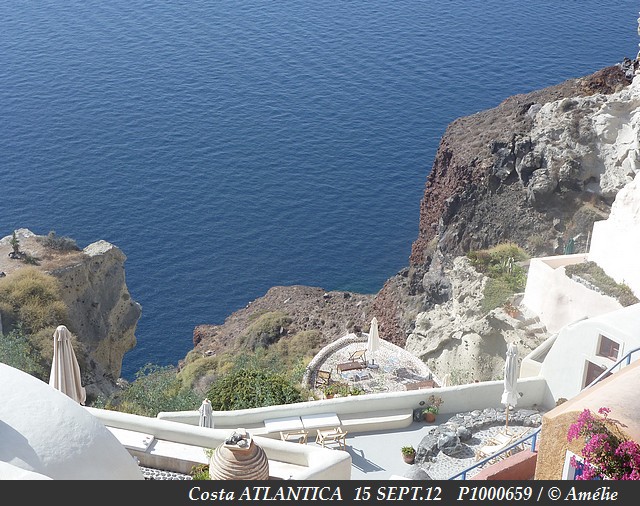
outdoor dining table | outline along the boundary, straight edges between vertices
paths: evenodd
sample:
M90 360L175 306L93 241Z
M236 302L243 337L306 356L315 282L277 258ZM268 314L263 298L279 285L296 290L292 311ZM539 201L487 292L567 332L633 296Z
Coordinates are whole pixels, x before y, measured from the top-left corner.
M354 361L350 361L348 362L340 363L336 366L338 373L342 372L359 369L363 369L366 367L362 362Z

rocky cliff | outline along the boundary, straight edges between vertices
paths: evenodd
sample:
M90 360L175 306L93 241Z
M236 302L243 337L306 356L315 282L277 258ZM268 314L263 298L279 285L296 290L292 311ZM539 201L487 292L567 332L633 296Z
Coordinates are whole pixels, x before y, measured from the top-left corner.
M56 251L45 248L37 235L27 229L19 229L15 232L20 244L20 250L38 259L38 268L56 277L60 281L61 294L69 313L69 330L77 337L83 348L83 356L79 358L86 366L82 372L88 395L109 394L115 389L116 381L120 376L124 354L135 346L136 340L134 333L141 314L141 305L131 299L126 283L124 265L126 257L119 248L105 241L97 241L78 251ZM26 266L23 262L9 258L11 235L0 240L0 270L7 275Z
M381 336L423 358L441 378L446 374L458 375L459 382L499 377L507 342L518 341L524 354L545 338L544 330L524 313L515 318L499 308L486 314L478 305L486 278L476 272L462 256L467 252L512 240L535 256L561 253L571 239L577 252L587 249L593 222L608 217L615 195L640 170L640 81L631 82L639 62L629 61L542 90L510 97L495 108L453 121L444 133L426 183L419 216L419 231L406 267L388 280L377 295L331 292L315 287L273 287L267 294L229 316L223 325L199 325L194 331L194 349L206 355L237 347L233 344L256 317L270 311L283 311L292 320L279 339L303 330L318 330L325 344L357 329L367 330L373 315L378 319ZM120 375L123 355L135 345L134 331L142 309L130 297L124 277L124 253L113 245L100 240L81 251L43 258L40 268L60 279L73 324L71 330L86 347L88 393L110 393ZM26 250L36 257L44 254L31 232L20 230L20 240ZM0 240L0 270L8 273L18 264L6 261L10 237Z
M452 291L448 275L454 258L471 250L485 248L511 240L535 256L562 253L569 239L573 239L576 252L586 250L593 222L607 217L616 192L630 181L638 167L638 100L636 87L629 87L638 62L626 60L623 64L611 66L591 75L527 94L512 96L495 108L459 119L450 124L441 140L432 169L427 178L419 219L419 235L413 245L408 267L387 281L375 298L373 309L378 316L382 335L402 347L413 330L418 314L451 299Z
M337 291L326 292L323 288L294 285L272 287L264 296L252 302L245 307L229 316L222 325L198 325L194 331L194 348L207 355L237 349L237 341L255 319L259 315L272 311L280 311L289 317L291 323L281 329L279 339L304 331L315 330L320 332L322 344L327 344L351 332L368 329L372 318L371 309L374 295Z
M439 376L449 373L460 382L500 378L507 342L518 341L522 356L548 336L532 315L520 312L515 318L500 308L485 314L479 303L486 278L471 268L463 255L470 250L487 248L508 241L515 242L533 256L562 253L570 239L576 252L587 250L593 222L607 217L616 194L640 170L639 131L640 118L639 81L630 86L639 62L626 59L623 63L602 69L594 74L529 93L510 97L495 108L451 122L443 136L425 186L419 217L419 234L412 247L407 267L391 278L359 314L358 323L365 331L372 316L378 317L381 336L423 358ZM343 308L324 311L324 302L315 297L297 297L296 310L315 313L328 342L338 337L344 326L336 323L328 333L327 322L349 320L341 311L354 312L349 299L343 299ZM239 322L234 316L221 326L198 326L194 333L194 346L199 350L234 337L230 329ZM282 302L270 294L254 303L256 308L283 309Z

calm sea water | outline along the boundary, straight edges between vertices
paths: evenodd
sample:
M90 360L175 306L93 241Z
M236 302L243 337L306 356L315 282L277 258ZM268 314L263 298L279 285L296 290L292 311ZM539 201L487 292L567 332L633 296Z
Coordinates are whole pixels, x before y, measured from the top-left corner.
M372 294L408 262L411 243L417 236L420 198L441 136L452 119L495 106L510 95L551 85L636 56L638 2L581 0L389 1L254 1L176 0L164 3L139 0L2 1L0 7L0 235L22 226L42 235L52 231L75 238L81 247L102 238L120 247L127 256L126 270L128 289L144 310L137 329L138 346L125 356L123 376L130 378L144 363L174 364L191 349L194 325L220 322L274 285L303 284Z

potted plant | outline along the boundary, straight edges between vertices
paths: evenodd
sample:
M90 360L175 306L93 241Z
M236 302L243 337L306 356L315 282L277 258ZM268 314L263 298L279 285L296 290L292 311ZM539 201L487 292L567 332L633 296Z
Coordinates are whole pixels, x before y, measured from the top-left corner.
M415 460L416 451L414 447L410 445L406 446L403 446L401 449L404 461L409 464L413 464Z
M325 387L323 391L326 399L337 397L341 397L346 396L350 394L350 389L348 384L341 382L335 382Z
M333 383L325 387L323 391L325 398L329 399L332 398L338 393L339 389L339 384L337 383Z
M422 415L427 423L431 423L435 421L436 416L439 412L439 406L443 403L443 399L435 395L431 395L428 399L427 404L422 411Z

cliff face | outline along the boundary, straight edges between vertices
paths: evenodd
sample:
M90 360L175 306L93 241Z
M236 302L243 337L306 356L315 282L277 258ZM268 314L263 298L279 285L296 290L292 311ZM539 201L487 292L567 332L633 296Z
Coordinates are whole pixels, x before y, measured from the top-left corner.
M263 296L230 315L222 325L200 325L195 328L193 337L195 350L209 355L229 350L237 350L237 341L257 316L269 311L281 311L291 319L291 323L282 332L282 338L304 331L313 330L319 331L321 336L321 344L325 345L359 328L363 330L368 329L372 318L371 309L373 295L334 291L328 292L321 288L295 285L273 287Z
M487 248L508 241L517 243L533 256L563 253L566 243L572 238L575 252L586 251L593 223L608 217L615 195L640 169L640 81L629 87L639 62L627 60L622 64L605 68L591 75L507 99L497 107L451 122L442 138L421 201L419 234L414 243L407 267L388 280L375 298L357 311L351 303L365 304L352 296L330 310L319 296L299 297L304 291L289 297L287 287L279 287L232 316L221 326L199 326L194 333L194 346L203 352L208 346L221 347L239 333L243 318L254 309L322 314L322 318L306 319L304 329L320 329L328 343L347 332L342 321L356 321L366 331L371 318L376 315L382 337L422 358L440 377L450 373L453 383L500 378L507 343L517 341L522 357L546 338L546 330L530 315L520 313L516 319L501 308L485 313L479 307L486 278L470 267L463 255L470 250Z
M110 384L120 377L124 354L135 346L136 340L134 333L141 314L141 305L132 300L126 284L124 266L126 257L122 251L112 244L101 240L86 246L76 261L50 271L52 275L59 279L63 289L63 298L69 309L70 318L73 323L73 331L86 346L90 359L89 364L96 382Z
M86 366L82 372L88 395L109 394L115 389L115 382L120 376L124 354L135 346L136 340L134 333L141 314L141 305L131 299L126 283L124 267L126 257L120 249L105 241L96 241L80 251L59 252L45 249L36 235L26 229L19 229L16 235L20 242L20 250L40 259L38 268L56 277L60 281L62 297L68 309L70 322L69 329L83 346L83 356L79 358ZM27 265L20 261L8 259L8 254L12 249L10 243L11 235L0 240L0 270L8 274Z
M607 217L616 192L631 180L640 164L637 147L638 126L629 125L630 113L638 108L637 93L628 90L636 63L628 61L623 65L612 66L580 79L575 79L541 90L508 98L496 108L458 119L449 125L442 139L426 184L420 212L419 236L413 244L408 268L388 280L374 301L374 313L378 316L382 335L402 347L413 328L418 314L450 299L451 287L444 272L452 267L452 259L471 250L485 248L507 241L516 242L532 255L561 254L568 240L574 239L576 252L585 251L593 222Z

